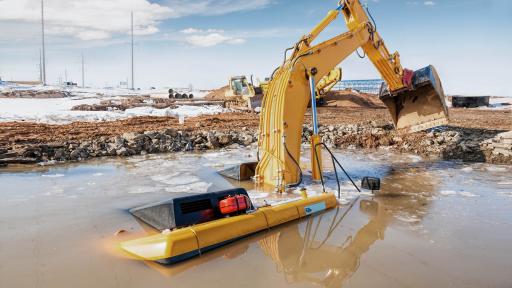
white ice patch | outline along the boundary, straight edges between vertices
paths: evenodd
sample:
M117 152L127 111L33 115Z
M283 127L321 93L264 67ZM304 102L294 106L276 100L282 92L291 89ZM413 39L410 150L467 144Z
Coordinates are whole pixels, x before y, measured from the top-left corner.
M413 223L418 222L421 220L415 216L411 215L399 215L394 217L400 221L408 223Z
M503 196L512 198L512 192L498 192L498 194Z
M204 193L208 191L208 190L212 185L212 183L202 182L196 182L191 184L183 185L178 185L165 188L165 191L172 193L188 192L195 193Z
M182 185L190 184L196 182L200 180L197 176L189 175L173 176L160 175L152 177L152 179L168 185L177 185L175 186Z
M94 172L93 176L97 177L105 175L103 173L99 172L95 173Z
M158 192L162 189L160 187L154 186L140 186L142 187L137 187L130 189L128 193L132 194L136 194L153 193Z
M458 194L464 197L478 197L480 196L473 193L464 191L465 192L459 192Z
M456 195L457 193L456 191L450 190L443 190L439 192L441 195L446 196Z
M176 177L182 173L179 172L174 172L172 173L160 175L154 175L150 177L153 181L165 183L168 183L165 181L167 181L172 178Z
M414 163L416 163L422 161L423 159L422 157L415 155L409 155L408 158Z
M252 199L260 199L267 198L269 195L269 193L248 193L249 197Z
M469 167L465 167L460 170L467 173L474 171L473 170L473 168L468 166Z
M504 182L499 182L496 184L501 185L512 185L512 182L508 181L502 181Z
M45 174L41 175L42 177L49 178L57 178L66 176L63 174L58 174L59 173L55 174Z
M503 172L507 171L506 167L494 166L487 166L485 169L490 172Z

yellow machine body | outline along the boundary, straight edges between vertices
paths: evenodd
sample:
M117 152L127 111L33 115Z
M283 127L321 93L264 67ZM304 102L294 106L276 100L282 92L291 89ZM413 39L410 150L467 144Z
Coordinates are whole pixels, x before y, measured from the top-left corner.
M279 205L262 207L251 213L242 215L229 217L207 222L154 235L120 243L120 248L142 260L148 260L157 261L164 264L168 264L184 260L254 233L294 220L301 218L316 212L335 207L338 203L333 193L324 193L317 196L308 197Z
M415 90L404 79L407 73L401 66L399 54L389 52L359 0L342 0L338 9L330 11L324 19L308 34L302 37L295 45L291 54L286 60L274 73L263 101L260 117L259 136L258 145L260 160L256 170L256 182L273 185L281 192L286 185L298 184L300 177L300 170L297 164L300 158L302 131L306 109L311 98L309 75L314 71L315 78L322 79L340 63L360 47L380 73L387 84L388 95L381 97L391 114L397 129L416 130L425 129L447 123L448 116L441 84L433 68L424 74L438 80L423 87L427 90L414 94ZM324 29L342 13L349 31L313 46L311 44ZM313 156L311 166L315 167L316 160Z

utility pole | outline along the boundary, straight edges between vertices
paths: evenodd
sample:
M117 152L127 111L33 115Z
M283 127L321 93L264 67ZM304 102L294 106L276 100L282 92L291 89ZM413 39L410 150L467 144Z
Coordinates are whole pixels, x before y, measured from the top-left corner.
M40 83L43 83L43 79L42 64L42 53L40 48L39 50L39 77Z
M133 10L131 13L131 75L132 81L131 90L134 90L134 50L134 31L133 14Z
M41 78L43 86L46 86L46 67L45 48L45 37L44 18L44 0L41 0L41 19L42 39L42 53Z
M84 56L82 52L82 88L85 88L85 82L84 78L85 80L84 73Z

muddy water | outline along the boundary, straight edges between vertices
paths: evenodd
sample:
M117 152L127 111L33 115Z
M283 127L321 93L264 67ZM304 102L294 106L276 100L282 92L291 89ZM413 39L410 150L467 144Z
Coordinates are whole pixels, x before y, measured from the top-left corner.
M118 242L144 235L150 232L125 211L129 208L161 200L176 192L203 192L226 188L233 184L215 175L214 171L227 165L254 159L255 155L248 149L197 155L187 154L135 157L123 160L98 160L80 164L0 170L0 287L206 287L377 287L512 287L512 167L448 162L426 162L417 157L379 152L337 152L341 161L355 178L370 175L382 177L383 190L375 195L364 193L359 196L345 180L342 184L342 205L323 214L287 224L242 240L183 263L169 267L130 259L116 248ZM292 193L278 196L268 192L252 190L250 194L255 201L275 201L298 196ZM327 189L335 190L337 186L332 172L327 172ZM320 185L311 182L305 174L305 185L311 190L320 190ZM120 229L126 231L115 236Z

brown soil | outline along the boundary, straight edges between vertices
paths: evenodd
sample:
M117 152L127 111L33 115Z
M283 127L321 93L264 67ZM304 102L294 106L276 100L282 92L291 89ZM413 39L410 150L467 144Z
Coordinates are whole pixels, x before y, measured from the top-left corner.
M326 93L324 97L325 101L325 106L332 107L352 107L373 108L377 108L384 107L383 103L374 95L370 94L353 92L351 91L331 91Z
M138 132L162 130L168 128L174 128L186 131L190 131L200 128L204 130L216 130L220 131L246 128L257 128L259 121L258 114L247 112L242 112L187 118L184 125L179 125L176 117L138 117L124 120L107 122L78 122L62 125L56 125L20 122L10 122L0 123L0 147L9 143L47 143L74 140L84 140L103 136L108 137L116 136L128 132ZM471 110L467 109L451 109L451 126L465 128L491 130L512 130L512 111ZM390 118L386 109L348 108L320 107L319 112L319 122L324 125L366 123L373 121L379 124L385 124L390 122ZM305 122L310 123L310 117L307 113Z
M228 90L229 88L226 84L226 86L220 88L212 91L204 97L206 98L204 99L211 100L224 100L225 98L225 94Z

